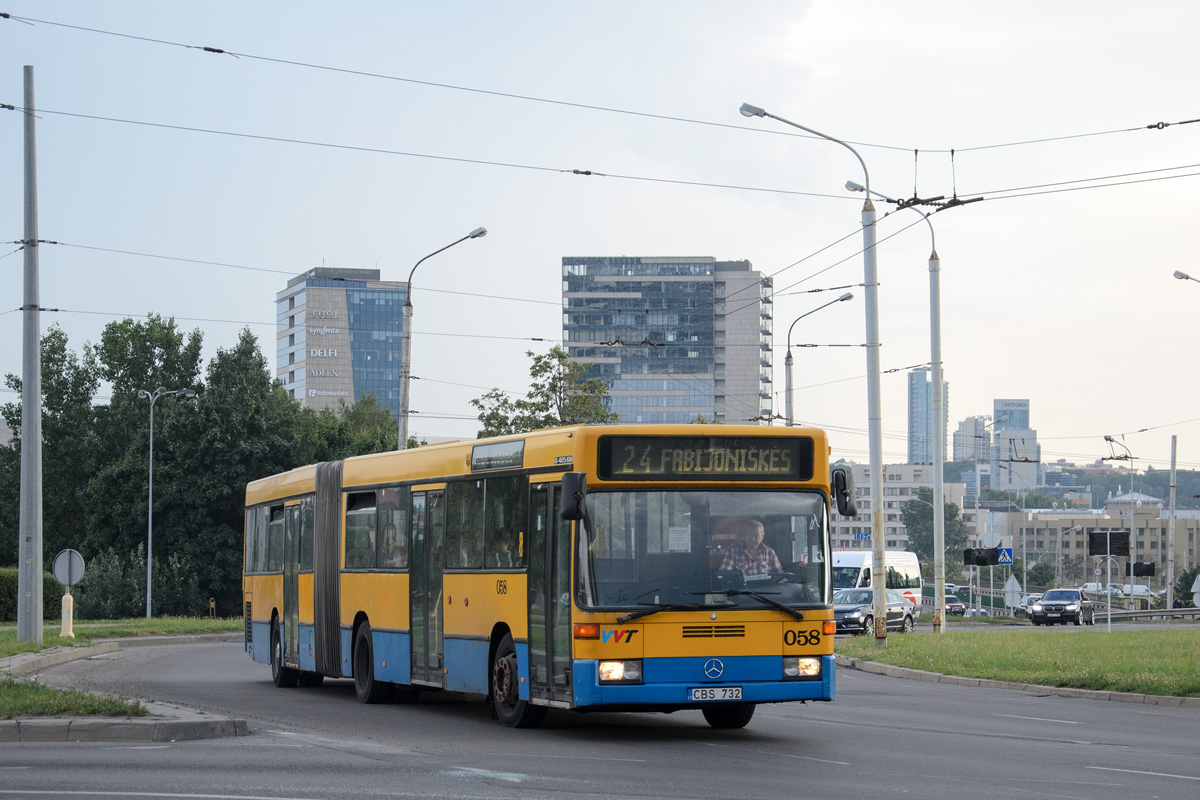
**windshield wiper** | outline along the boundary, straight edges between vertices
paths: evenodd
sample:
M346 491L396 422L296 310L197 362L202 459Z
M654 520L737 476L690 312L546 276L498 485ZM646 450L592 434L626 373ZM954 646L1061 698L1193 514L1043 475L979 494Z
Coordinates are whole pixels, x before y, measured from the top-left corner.
M702 606L699 604L692 603L690 604L656 604L652 607L643 609L618 617L617 621L621 623L658 613L664 611L689 610L699 610Z
M803 621L804 617L800 612L784 604L770 598L762 593L750 590L740 589L728 589L721 593L729 596L744 595L749 596L783 611L789 614L798 620Z

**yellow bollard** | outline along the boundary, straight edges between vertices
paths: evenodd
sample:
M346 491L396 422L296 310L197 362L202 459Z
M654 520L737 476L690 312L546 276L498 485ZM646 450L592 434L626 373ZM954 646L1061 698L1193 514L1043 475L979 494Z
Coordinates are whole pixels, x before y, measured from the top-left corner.
M73 631L73 598L69 591L62 597L62 625L60 637L67 638L75 638Z

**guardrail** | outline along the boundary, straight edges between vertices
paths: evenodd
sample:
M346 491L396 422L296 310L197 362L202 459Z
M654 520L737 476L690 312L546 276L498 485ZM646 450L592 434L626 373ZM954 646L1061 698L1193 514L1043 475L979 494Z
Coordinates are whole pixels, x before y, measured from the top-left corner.
M1114 610L1110 613L1113 619L1136 620L1149 620L1200 619L1200 608L1179 608L1175 609L1125 610ZM1109 612L1103 608L1096 608L1095 619L1107 618Z

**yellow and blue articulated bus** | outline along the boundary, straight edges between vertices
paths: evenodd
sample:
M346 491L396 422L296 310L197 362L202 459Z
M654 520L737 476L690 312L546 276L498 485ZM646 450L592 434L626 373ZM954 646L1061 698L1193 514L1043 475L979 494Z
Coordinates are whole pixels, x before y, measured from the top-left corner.
M247 486L244 579L245 649L255 661L270 665L277 687L319 686L325 678L351 678L361 702L415 701L422 692L450 691L487 696L501 722L514 727L537 726L551 708L588 711L699 709L714 728L742 728L760 703L834 699L830 513L855 514L850 470L829 465L829 444L823 431L800 428L615 425L570 427L325 462L253 482Z

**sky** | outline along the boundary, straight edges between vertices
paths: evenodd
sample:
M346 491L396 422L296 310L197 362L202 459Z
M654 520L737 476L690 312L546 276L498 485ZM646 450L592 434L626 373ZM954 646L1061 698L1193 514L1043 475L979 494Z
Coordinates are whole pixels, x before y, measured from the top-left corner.
M775 282L775 406L782 414L786 336L792 321L848 290L856 294L795 324L793 341L796 422L830 429L834 456L867 461L867 387L859 195L843 188L864 172L849 150L771 119L741 117L743 102L852 144L868 166L872 189L890 197L985 199L931 216L940 261L942 351L951 431L967 416L991 414L995 398L1028 398L1044 461L1086 464L1115 454L1103 437L1123 438L1138 468L1167 469L1175 435L1180 468L1200 468L1200 374L1194 366L1200 283L1173 279L1175 269L1200 275L1195 243L1200 166L1199 5L1193 2L645 2L186 2L10 0L1 5L0 67L0 113L0 375L21 370L23 239L23 65L34 67L39 235L40 294L42 329L59 324L77 352L111 321L158 312L204 334L205 363L249 327L274 367L274 297L290 277L320 265L379 269L384 280L404 280L416 261L483 225L490 232L427 260L415 277L411 434L473 438L479 427L469 401L493 387L522 394L529 388L528 356L561 341L561 259L565 256L698 256L747 260ZM914 211L878 202L879 327L885 464L906 460L907 370L930 362L930 230Z

